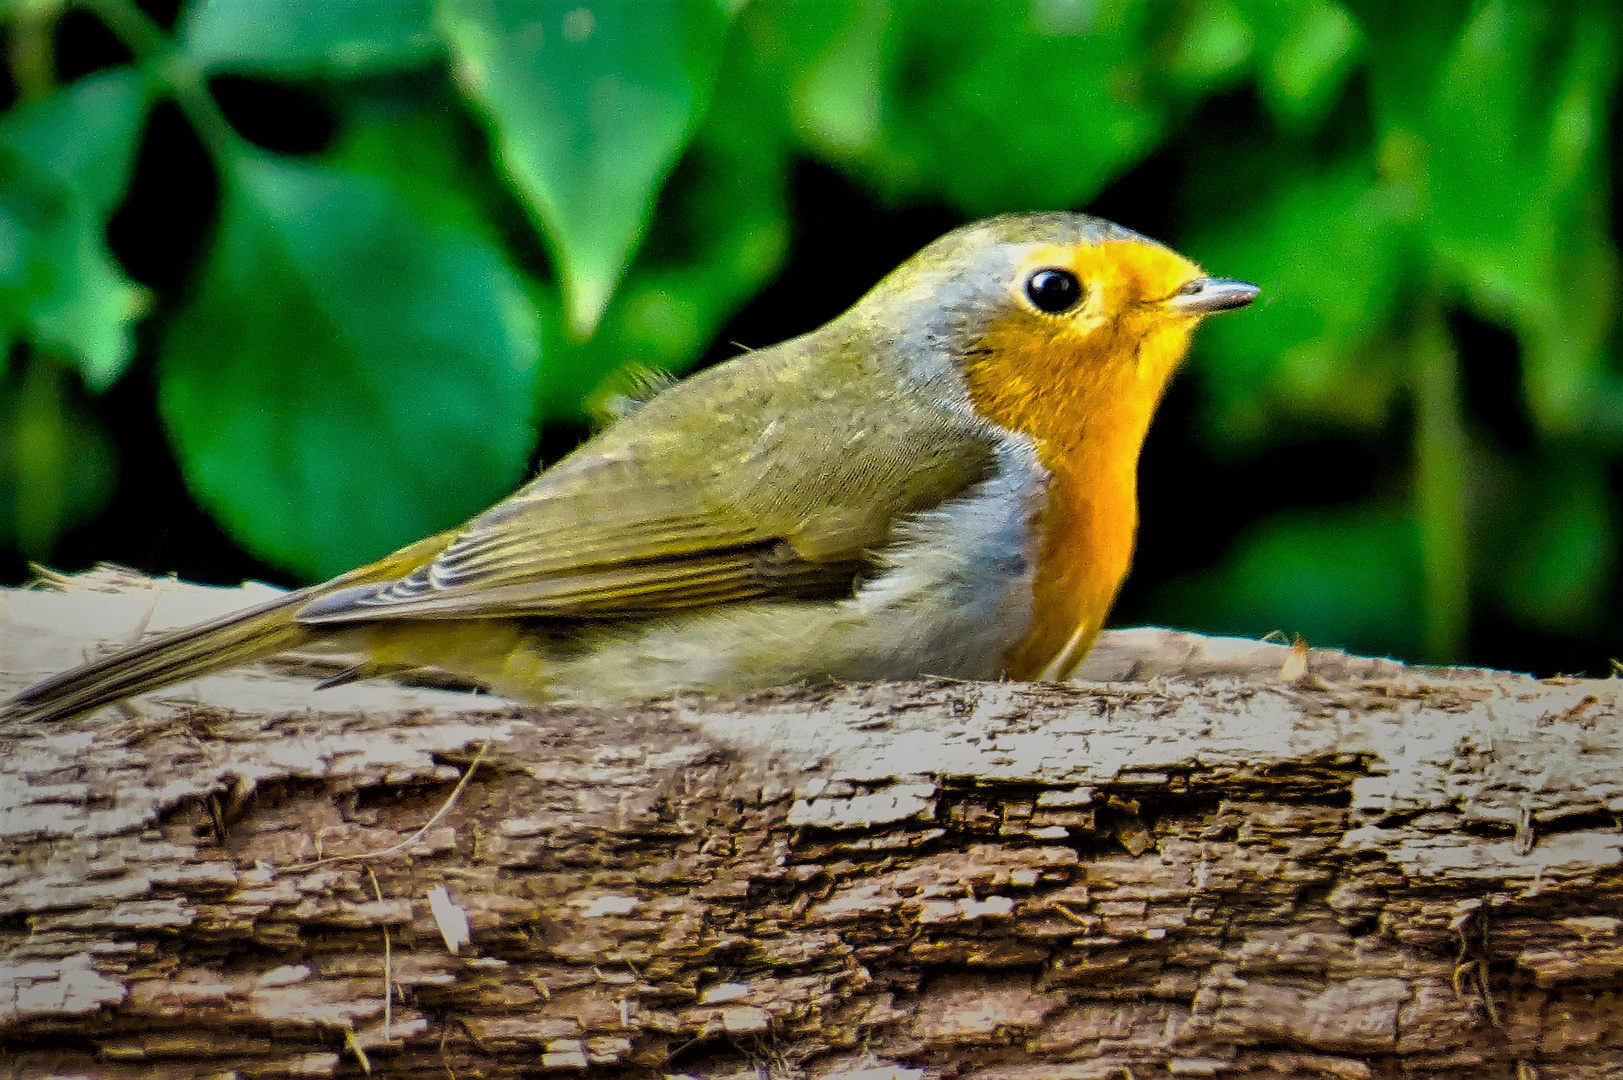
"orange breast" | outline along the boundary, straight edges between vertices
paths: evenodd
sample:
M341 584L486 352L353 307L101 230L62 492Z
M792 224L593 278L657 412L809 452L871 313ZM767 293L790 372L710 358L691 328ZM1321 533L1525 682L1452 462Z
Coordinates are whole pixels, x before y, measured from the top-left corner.
M1130 566L1137 528L1136 472L1143 441L1167 381L1188 348L1189 324L1158 320L1147 314L1098 322L1083 333L1033 314L1014 316L988 333L965 368L971 400L981 415L1007 429L1033 437L1040 459L1052 474L1047 507L1038 524L1042 532L1033 598L1034 623L1030 634L1008 659L1007 672L1014 678L1063 679L1080 663L1101 627Z
M1064 679L1086 654L1102 625L1131 564L1137 525L1136 478L1137 448L1116 447L1116 454L1098 450L1072 458L1044 451L1041 443L1038 450L1053 474L1048 506L1040 520L1042 539L1033 595L1033 628L1006 665L1010 677L1022 679Z
M1003 427L1033 436L1040 460L1052 475L1047 505L1036 526L1042 531L1033 599L1034 625L1029 635L1008 662L1008 672L1014 678L1062 678L1085 654L1097 633L1130 566L1137 524L1136 470L1139 453L1156 398L1139 385L1132 365L1089 364L1069 350L1027 341L1023 334L1003 345L990 341L989 361L969 367L971 399L982 414ZM1040 378L1043 367L1061 368L1049 378ZM1009 368L1018 368L1019 377L1010 377Z

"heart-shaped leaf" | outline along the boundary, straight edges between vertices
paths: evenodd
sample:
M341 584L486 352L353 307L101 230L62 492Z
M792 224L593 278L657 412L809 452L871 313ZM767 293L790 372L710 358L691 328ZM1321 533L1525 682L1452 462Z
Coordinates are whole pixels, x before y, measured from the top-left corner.
M439 0L439 26L452 51L459 83L488 115L506 171L539 220L559 261L569 325L578 336L587 337L596 327L648 219L654 197L702 111L716 71L728 16L718 0L669 0L584 6L573 0Z
M776 273L789 243L786 198L788 150L772 116L728 76L746 77L729 65L722 84L717 100L665 192L647 244L632 265L603 318L599 331L587 342L572 341L558 318L549 319L548 365L541 383L543 405L549 415L574 415L606 376L622 368L678 373L688 368L711 344L724 322Z
M536 315L494 245L472 232L424 218L381 179L339 169L245 156L229 162L218 235L191 303L175 320L163 345L159 402L188 481L201 500L259 556L309 576L327 576L460 520L500 497L521 477L534 440L533 397L539 348Z

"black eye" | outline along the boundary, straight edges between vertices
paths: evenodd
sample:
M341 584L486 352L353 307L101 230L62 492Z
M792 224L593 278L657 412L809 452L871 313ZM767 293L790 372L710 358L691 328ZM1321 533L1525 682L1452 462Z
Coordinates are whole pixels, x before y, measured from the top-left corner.
M1081 301L1083 293L1081 284L1076 276L1069 271L1058 269L1042 269L1033 273L1026 282L1026 293L1033 304L1041 311L1056 314L1069 310Z

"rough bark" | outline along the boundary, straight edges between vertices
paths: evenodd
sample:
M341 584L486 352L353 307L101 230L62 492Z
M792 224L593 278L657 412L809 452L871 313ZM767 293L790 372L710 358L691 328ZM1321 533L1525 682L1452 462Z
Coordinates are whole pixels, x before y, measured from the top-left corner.
M789 689L735 701L685 700L622 712L530 708L438 690L369 685L314 692L309 679L258 671L218 677L69 724L0 727L0 1072L13 1077L384 1074L882 1078L1382 1077L1386 1076L1597 1077L1623 1074L1623 736L1618 683L1436 670L1156 630L1111 634L1073 685L928 683ZM104 573L72 580L67 591L0 593L0 693L76 659L92 645L244 602L246 595Z

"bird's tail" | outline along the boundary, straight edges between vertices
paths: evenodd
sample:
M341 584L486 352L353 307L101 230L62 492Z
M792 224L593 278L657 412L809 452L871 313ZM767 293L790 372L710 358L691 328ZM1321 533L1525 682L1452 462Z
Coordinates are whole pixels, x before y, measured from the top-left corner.
M312 630L295 622L296 611L311 599L310 591L300 591L200 624L176 629L44 680L0 705L0 718L45 721L71 717L168 685L295 648L313 638Z
M334 589L393 579L429 561L450 540L450 534L440 534L404 548L381 560L331 580L207 622L176 629L42 681L0 705L0 719L48 721L71 717L172 684L290 650L331 635L331 628L306 626L297 620L297 612L311 600Z

